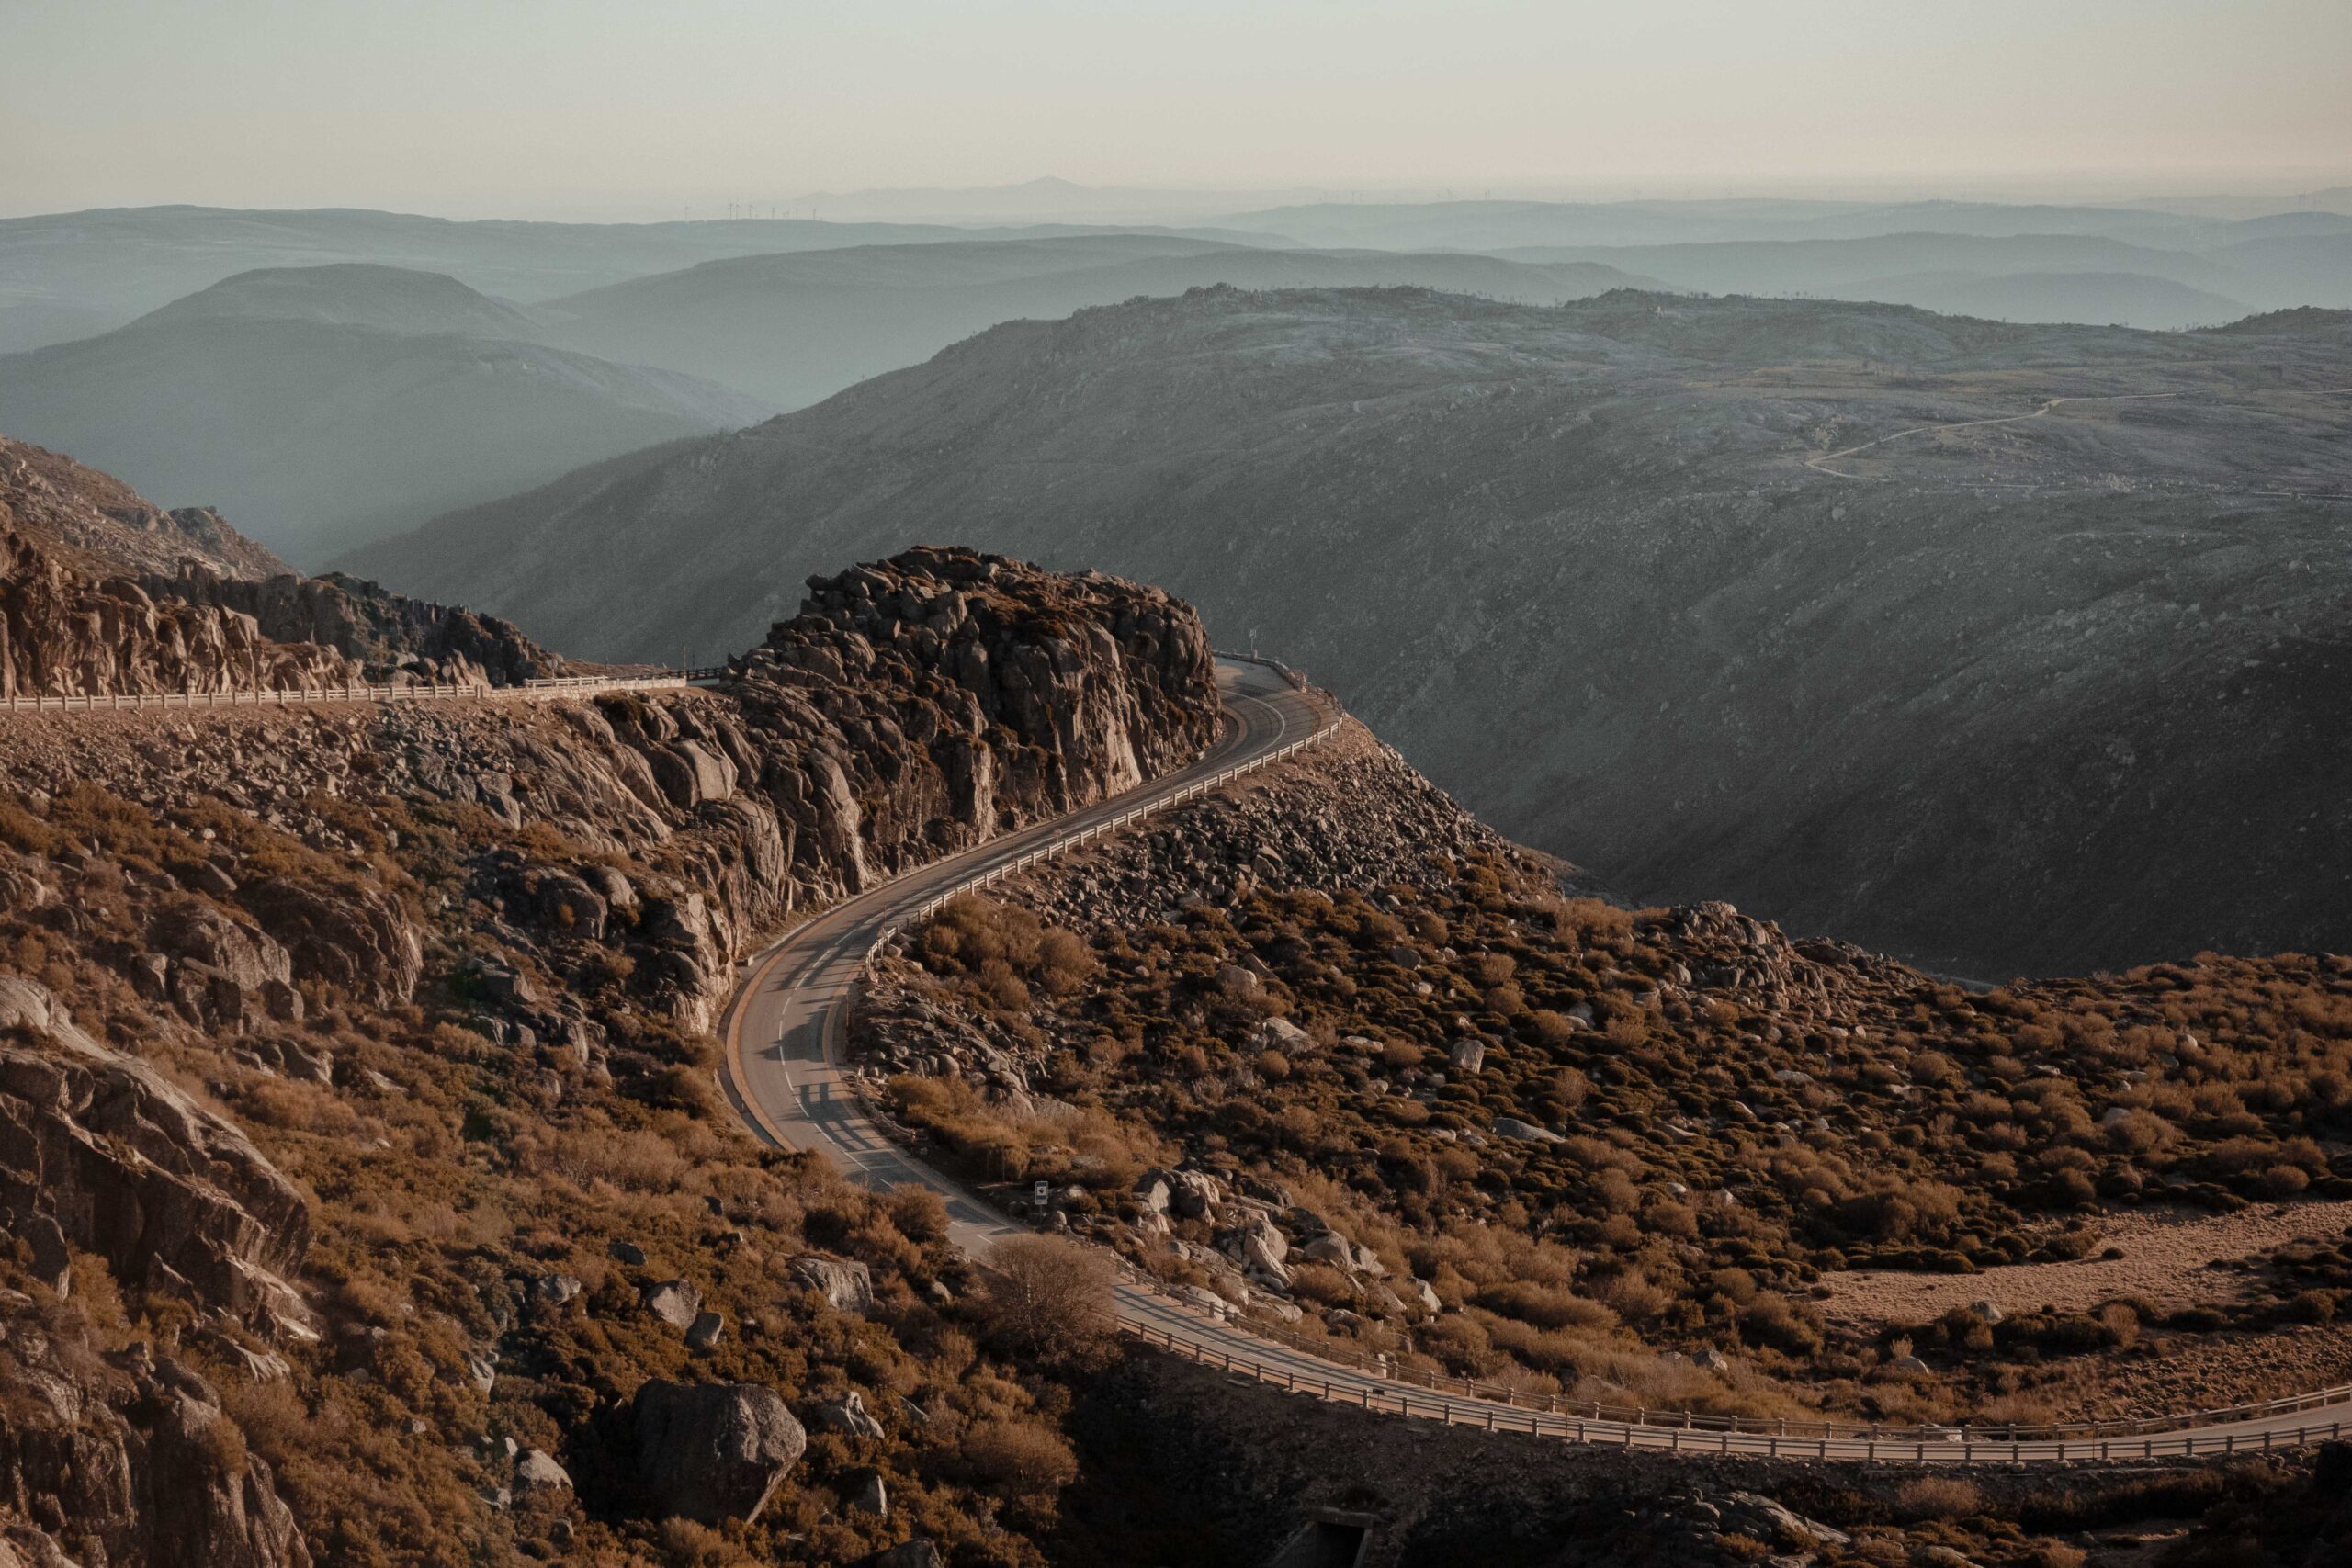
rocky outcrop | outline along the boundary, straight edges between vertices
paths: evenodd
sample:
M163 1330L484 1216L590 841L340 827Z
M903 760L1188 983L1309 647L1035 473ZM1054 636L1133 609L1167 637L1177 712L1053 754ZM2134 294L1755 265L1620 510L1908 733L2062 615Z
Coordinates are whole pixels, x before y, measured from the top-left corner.
M779 1396L768 1389L748 1384L685 1384L654 1380L639 1386L634 1400L638 1484L661 1516L682 1517L706 1524L757 1518L777 1484L806 1450L806 1432Z
M1140 923L1175 918L1181 902L1206 900L1227 908L1251 892L1433 886L1451 863L1471 855L1498 855L1550 872L1570 892L1599 890L1579 869L1509 843L1416 773L1395 750L1351 722L1341 735L1312 756L1317 786L1307 794L1251 789L1211 796L1075 860L1056 863L1051 874L1021 881L1022 900L1058 924Z
M267 931L283 942L295 977L319 979L380 1007L406 1001L415 989L424 966L421 939L397 899L371 887L321 888L283 878L267 878L243 887L240 899Z
M51 1324L20 1300L4 1303L6 1349L0 1356L12 1398L0 1419L0 1562L6 1562L12 1534L31 1563L106 1562L123 1568L307 1568L313 1559L266 1461L247 1450L243 1435L206 1381L172 1359L152 1358L141 1347L105 1366L84 1345L60 1343Z
M0 696L200 692L344 684L357 678L359 670L336 652L312 645L280 645L264 637L251 617L214 607L160 601L128 578L85 578L11 523L5 498L0 498Z
M791 1260L787 1272L794 1282L820 1293L836 1311L864 1313L873 1306L872 1273L865 1263L808 1253Z
M378 1209L378 1174L469 1159L479 1130L493 1123L546 1154L517 1193L548 1190L555 1228L606 1224L637 1190L582 1174L557 1199L545 1181L622 1153L662 1182L657 1153L607 1146L646 1107L724 1115L711 1100L707 1030L761 933L808 904L1068 807L1190 758L1218 721L1205 642L1195 620L1164 596L1101 579L1072 579L943 550L872 570L894 596L966 593L939 667L865 595L854 615L816 604L718 690L616 694L594 700L17 716L0 746L0 955L45 976L109 1045L76 1032L65 1005L25 988L0 1023L0 1285L76 1292L61 1311L101 1313L105 1292L76 1287L77 1249L105 1258L125 1301L183 1297L216 1377L287 1379L312 1412L347 1395L400 1400L419 1444L417 1495L482 1499L493 1535L540 1528L569 1509L560 1472L584 1497L658 1517L735 1520L781 1512L767 1500L806 1442L797 1403L863 1382L842 1371L847 1339L783 1352L780 1325L866 1310L904 1263L865 1256L854 1237L810 1234L782 1206L746 1205L737 1194L798 1179L720 1139L748 1184L713 1183L709 1254L683 1252L666 1224L643 1243L590 1230L595 1251L639 1272L597 1283L560 1273L523 1248L449 1298L395 1300L420 1275L383 1240L406 1217ZM596 1404L578 1375L550 1399L522 1376L541 1348L621 1387L704 1363L744 1384L650 1386L601 1441L574 1427L536 1431L547 1462L474 1440L485 1429L478 1400L532 1402L559 1413ZM322 1501L319 1434L272 1423L257 1438L318 1540L336 1541L347 1500ZM899 1408L833 1399L862 1461L904 1474ZM285 1285L311 1226L333 1231L335 1255L313 1302L321 1340L271 1348L265 1337L300 1335L312 1321ZM318 1190L316 1213L229 1123L170 1087L175 1077L230 1107ZM576 1362L560 1340L591 1327L620 1348ZM344 1292L344 1267L387 1288Z
M800 616L773 627L764 646L739 662L745 676L781 689L772 712L782 716L798 696L827 715L847 716L879 692L915 697L899 716L905 738L928 752L947 818L979 829L992 828L1012 802L1060 812L1132 785L1202 749L1215 735L1214 666L1205 634L1189 610L1161 592L1092 573L1061 578L1006 558L967 550L923 547L831 578L814 578ZM839 769L820 764L788 785L818 808L834 838L855 831L859 805ZM989 746L992 728L1009 733L1012 748Z
M330 648L274 642L251 616L218 604L188 603L143 584L193 571L221 581L285 572L284 564L207 512L165 513L119 482L48 451L0 438L0 697L226 690L344 683L357 669Z
M156 596L230 610L252 617L264 637L281 643L313 643L338 651L359 664L370 683L487 683L504 686L567 672L569 663L533 642L510 622L468 610L396 595L368 581L335 573L312 578L284 572L260 579L219 573L191 564L172 576L146 579L142 585Z
M308 1337L311 1314L286 1279L310 1245L310 1216L301 1195L237 1128L210 1114L146 1065L102 1045L80 1030L41 986L21 977L0 975L0 1211L16 1235L54 1234L106 1260L114 1277L128 1286L177 1293L205 1309L274 1332Z

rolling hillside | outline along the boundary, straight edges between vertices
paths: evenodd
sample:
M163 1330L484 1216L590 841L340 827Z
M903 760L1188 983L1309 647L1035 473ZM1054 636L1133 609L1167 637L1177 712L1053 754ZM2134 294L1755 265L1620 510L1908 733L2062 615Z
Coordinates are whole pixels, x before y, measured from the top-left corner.
M1544 310L1403 290L1255 294L1223 289L998 328L911 368L750 431L607 463L360 553L354 565L405 591L483 604L548 641L616 658L724 648L786 612L821 562L949 538L1166 581L1203 607L1221 642L1276 649L1331 685L1436 779L1516 837L1566 855L1645 900L1708 893L1962 974L2051 973L2198 951L2343 946L2352 816L2329 781L2352 759L2336 697L2352 670L2345 528L2352 336L2342 315L2312 312L2211 335L2001 325L1895 308L1614 295Z

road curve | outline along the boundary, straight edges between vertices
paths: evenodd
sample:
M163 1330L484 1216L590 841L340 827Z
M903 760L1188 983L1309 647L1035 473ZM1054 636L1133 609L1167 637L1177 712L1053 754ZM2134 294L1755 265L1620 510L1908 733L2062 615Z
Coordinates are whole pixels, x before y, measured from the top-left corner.
M1336 721L1315 701L1261 666L1222 660L1218 671L1228 718L1220 740L1199 762L1091 807L943 859L845 901L808 920L753 958L722 1022L722 1083L730 1102L755 1134L778 1146L821 1151L853 1179L878 1190L910 1184L938 1191L947 1202L953 1241L974 1255L1023 1230L954 1180L888 1141L865 1111L845 1062L848 1000L876 944L949 893L1106 831L1330 728ZM1288 1389L1375 1412L1435 1418L1456 1426L1672 1451L1871 1462L2077 1462L2239 1453L2335 1439L2352 1426L2352 1389L2336 1389L2259 1407L2059 1432L1992 1428L1974 1431L1741 1421L1667 1412L1578 1413L1557 1404L1457 1383L1396 1377L1382 1367L1351 1365L1279 1337L1272 1325L1243 1325L1170 1296L1128 1270L1115 1295L1120 1328L1145 1341Z

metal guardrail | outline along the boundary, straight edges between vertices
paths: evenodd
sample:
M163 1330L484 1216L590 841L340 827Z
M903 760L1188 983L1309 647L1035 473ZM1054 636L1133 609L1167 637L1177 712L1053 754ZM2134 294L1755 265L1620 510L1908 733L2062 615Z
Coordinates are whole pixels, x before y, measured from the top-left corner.
M351 685L340 687L268 688L209 692L94 694L62 695L12 695L0 700L0 710L6 713L174 710L202 710L365 702L382 705L442 700L475 700L615 691L684 688L697 672L639 677L565 677L537 679L506 687L480 682L422 685Z
M1243 1330L1250 1336L1385 1383L1427 1390L1445 1404L1450 1393L1476 1412L1498 1405L1539 1419L1541 1430L1593 1424L1690 1434L1695 1447L1706 1435L1832 1443L1879 1442L2011 1448L2018 1444L2084 1444L2138 1438L2159 1438L2169 1433L2255 1421L2269 1416L2352 1403L2352 1385L2337 1385L2274 1400L2148 1417L2064 1423L1999 1423L1979 1427L1961 1423L1911 1427L1732 1416L1606 1404L1533 1394L1501 1384L1456 1378L1300 1336L1276 1325L1252 1322ZM1122 1260L1120 1272L1129 1284L1181 1305L1165 1283ZM2340 1420L2292 1430L2333 1440L2346 1421ZM1204 1340L1194 1346L1203 1358L1227 1353Z
M1281 676L1296 690L1306 692L1310 688L1303 673L1277 660L1254 653L1244 653L1213 649L1213 657L1231 661L1250 663L1272 670Z
M1392 1377L1347 1384L1232 1353L1231 1349L1151 1325L1122 1324L1126 1333L1206 1365L1314 1397L1373 1412L1438 1420L1449 1426L1671 1451L1762 1458L1962 1463L2077 1462L2210 1457L2268 1451L2343 1438L2345 1420L2244 1434L2043 1438L1951 1429L1859 1427L1841 1432L1784 1432L1767 1423L1737 1427L1666 1424L1659 1411L1647 1422L1546 1412L1480 1401L1459 1404L1442 1396L1419 1401Z

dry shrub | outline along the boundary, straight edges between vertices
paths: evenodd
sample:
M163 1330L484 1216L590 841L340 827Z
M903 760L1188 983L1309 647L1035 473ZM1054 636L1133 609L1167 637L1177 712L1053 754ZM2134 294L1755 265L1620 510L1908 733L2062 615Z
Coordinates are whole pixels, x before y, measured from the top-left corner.
M902 1236L920 1245L927 1246L944 1242L948 1237L949 1217L944 1198L933 1189L913 1184L905 1184L891 1189L885 1204L888 1220Z
M1546 1329L1577 1328L1589 1332L1602 1332L1616 1325L1616 1314L1607 1306L1561 1287L1543 1284L1530 1280L1506 1280L1483 1287L1476 1296L1476 1303L1486 1310Z
M1962 1476L1927 1475L1908 1478L1897 1487L1894 1505L1896 1515L1906 1521L1955 1520L1978 1517L1983 1511L1983 1499L1977 1484Z
M979 1484L1022 1495L1035 1495L1053 1491L1077 1478L1077 1458L1068 1443L1055 1430L1034 1422L995 1419L976 1424L966 1435L960 1448L962 1461Z
M1011 1236L991 1249L979 1308L989 1339L1003 1348L1057 1366L1096 1365L1107 1357L1115 1335L1112 1299L1116 1277L1114 1265L1101 1250L1057 1236Z
M718 1530L682 1517L671 1517L662 1523L660 1539L664 1560L675 1568L747 1568L756 1561Z
M694 1168L671 1140L650 1132L608 1127L569 1129L557 1133L549 1160L554 1169L583 1188L605 1182L622 1190L650 1193L673 1191L686 1184Z

